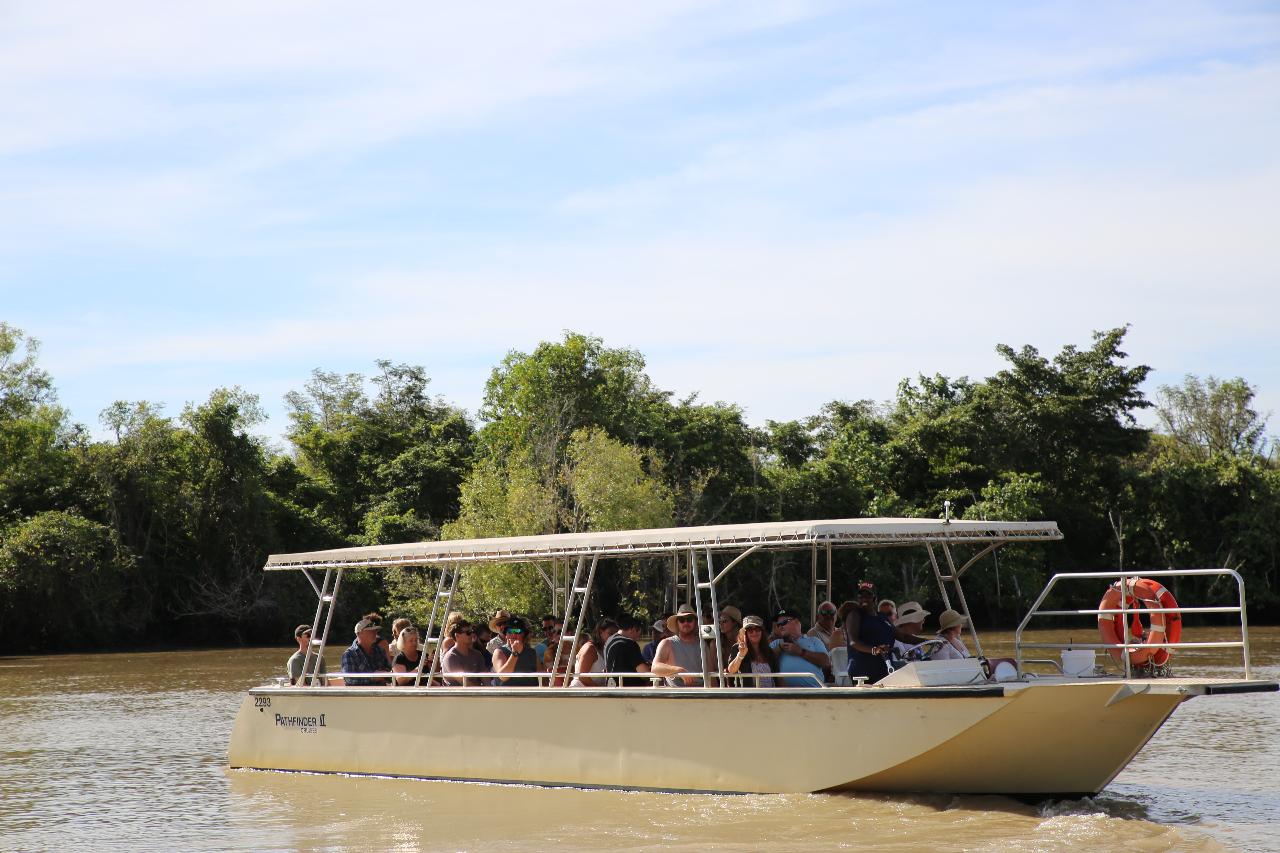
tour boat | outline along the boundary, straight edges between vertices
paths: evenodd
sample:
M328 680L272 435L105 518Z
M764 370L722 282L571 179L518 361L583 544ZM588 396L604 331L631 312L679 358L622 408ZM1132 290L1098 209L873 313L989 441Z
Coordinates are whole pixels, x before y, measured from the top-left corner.
M1229 569L1195 570L1235 576L1239 603L1226 607L1169 607L1169 600L1139 605L1125 597L1093 610L1041 611L1050 589L1067 580L1116 578L1121 589L1135 581L1188 572L1101 572L1054 575L1018 630L1016 659L996 668L974 660L909 662L881 682L743 689L716 677L731 651L706 642L705 687L570 687L551 675L539 686L441 686L432 669L415 674L415 687L322 686L316 666L331 634L334 608L344 571L426 566L436 591L424 642L429 649L454 598L459 575L497 564L520 564L541 573L565 622L565 637L578 637L598 570L639 558L670 561L669 603L690 603L699 617L719 612L719 584L747 558L761 552L809 552L811 618L821 598L831 598L832 553L840 549L919 548L927 555L944 606L970 615L961 582L967 570L1002 546L1062 539L1054 522L993 522L940 519L820 520L429 542L272 555L265 569L301 571L316 592L315 630L298 686L281 679L249 690L235 720L229 748L229 767L540 785L692 792L807 792L840 791L977 793L1042 797L1096 794L1115 777L1182 703L1194 697L1277 690L1277 682L1251 677L1243 580ZM1071 666L1025 657L1024 651L1066 644L1024 643L1021 636L1033 616L1120 618L1119 642L1073 643ZM1235 647L1242 652L1242 678L1136 677L1135 657L1182 648ZM1185 643L1175 636L1131 636L1128 619L1144 606L1153 616L1203 612L1239 614L1240 641ZM1078 655L1100 649L1121 658L1116 675ZM577 639L564 643L563 661L574 660ZM981 657L981 642L969 619L970 638Z

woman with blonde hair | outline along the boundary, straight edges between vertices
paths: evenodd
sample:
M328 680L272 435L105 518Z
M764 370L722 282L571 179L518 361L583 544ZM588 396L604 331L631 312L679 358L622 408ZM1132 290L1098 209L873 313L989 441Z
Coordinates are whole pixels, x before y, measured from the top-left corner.
M397 645L400 650L397 654L392 664L392 671L399 673L409 673L409 678L396 678L396 683L401 686L413 684L420 666L425 675L430 673L429 661L422 661L422 652L419 647L419 633L417 628L410 625L401 630L397 638Z
M442 655L454 646L455 642L451 630L458 622L465 621L462 611L450 611L447 615L445 623L441 632L440 653Z

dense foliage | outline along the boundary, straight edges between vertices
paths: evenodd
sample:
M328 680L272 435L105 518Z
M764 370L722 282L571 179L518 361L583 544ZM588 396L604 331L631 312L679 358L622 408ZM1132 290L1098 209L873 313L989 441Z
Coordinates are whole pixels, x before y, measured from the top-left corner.
M19 651L166 643L287 640L292 624L310 617L315 595L297 575L261 572L267 553L396 541L788 519L875 516L937 517L945 500L959 518L1056 519L1067 537L1062 544L1007 549L968 576L969 603L984 624L1006 624L1021 613L1050 572L1106 568L1230 566L1247 577L1253 619L1279 616L1280 472L1247 381L1189 377L1149 401L1141 390L1150 368L1126 365L1123 328L1096 334L1089 348L1065 347L1051 359L1030 348L997 347L1007 366L983 381L937 375L903 381L891 402L833 401L808 419L751 427L735 405L676 398L652 385L641 355L574 332L527 353L512 352L491 372L477 426L465 412L430 394L424 368L379 361L373 377L315 371L303 390L289 393L288 450L273 450L253 432L263 418L257 398L238 389L218 389L173 419L148 402L116 402L101 414L111 439L94 440L57 405L52 378L39 367L37 343L16 328L0 322L0 650ZM754 556L729 577L722 596L755 613L808 601L808 555ZM888 550L838 555L835 597L843 599L855 578L869 575L894 597L936 603L931 570L922 554ZM434 591L419 570L348 576L339 625L361 610L422 615ZM465 575L459 592L470 610L543 611L551 605L547 583L526 566ZM665 561L637 560L600 575L594 606L600 612L660 610L671 567ZM1230 584L1183 582L1175 592L1199 603L1232 600ZM1154 405L1157 432L1140 427L1136 415Z

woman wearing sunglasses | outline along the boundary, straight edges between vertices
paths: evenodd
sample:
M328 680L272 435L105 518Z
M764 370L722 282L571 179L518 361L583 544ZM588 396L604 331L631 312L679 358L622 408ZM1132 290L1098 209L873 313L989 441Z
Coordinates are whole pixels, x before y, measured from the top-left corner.
M773 675L779 671L779 659L776 652L765 639L763 619L758 616L748 615L738 633L737 652L726 666L726 672L731 675L737 675L745 669L756 676L755 678L738 678L740 686L753 687L776 687Z

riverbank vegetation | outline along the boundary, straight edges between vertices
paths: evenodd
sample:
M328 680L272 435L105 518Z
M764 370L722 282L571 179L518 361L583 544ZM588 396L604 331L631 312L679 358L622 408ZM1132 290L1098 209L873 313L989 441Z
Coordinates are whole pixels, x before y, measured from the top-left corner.
M642 355L576 332L507 357L494 368L475 416L431 394L425 368L379 361L372 376L316 371L302 389L288 394L287 448L275 448L254 433L264 418L257 398L237 388L216 389L175 416L146 401L119 401L100 414L110 438L96 439L58 405L53 378L39 366L37 342L18 329L0 322L0 651L20 652L158 644L290 641L290 628L313 612L315 595L297 574L261 572L268 553L415 540L793 519L874 516L939 517L944 500L962 518L1057 520L1066 537L1063 543L1010 548L969 580L969 600L980 625L1008 625L1020 615L1053 571L1228 566L1246 576L1252 619L1280 618L1280 466L1247 380L1191 377L1148 398L1142 388L1151 368L1127 363L1123 328L1096 333L1088 347L1066 346L1050 358L1029 347L997 346L1006 366L985 380L935 375L903 380L890 402L834 400L806 419L752 426L733 403L678 399L651 383ZM757 613L808 601L807 557L760 555L749 571L737 570L722 597ZM836 566L837 599L861 576L872 576L893 598L932 601L932 573L920 555L894 551L841 554ZM347 573L339 626L368 610L421 615L425 599L421 572ZM514 567L465 578L461 591L469 611L548 609L548 588L535 573ZM596 607L654 612L660 608L664 565L637 561L598 580ZM1174 590L1185 603L1235 602L1233 584L1184 580Z

